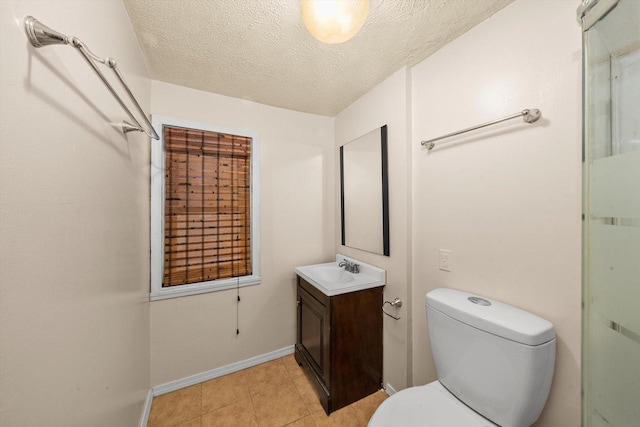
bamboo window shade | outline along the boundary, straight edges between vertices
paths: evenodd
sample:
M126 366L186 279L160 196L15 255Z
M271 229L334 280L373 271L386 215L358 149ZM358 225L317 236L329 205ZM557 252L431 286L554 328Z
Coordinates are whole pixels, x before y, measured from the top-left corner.
M220 279L251 275L251 148L252 138L208 131L164 126L165 158L164 267L163 287L210 281Z

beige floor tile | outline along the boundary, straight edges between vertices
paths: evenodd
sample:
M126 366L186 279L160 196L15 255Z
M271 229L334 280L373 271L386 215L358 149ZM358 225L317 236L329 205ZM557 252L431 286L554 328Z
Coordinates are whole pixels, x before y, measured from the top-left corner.
M240 371L244 377L248 384L252 395L259 393L264 393L284 383L292 381L281 359L277 359L272 361L268 362Z
M351 407L346 407L334 412L332 412L328 417L323 410L315 412L311 415L316 426L317 427L366 427L366 423L362 426L355 419Z
M202 412L203 414L243 400L250 399L250 392L246 381L246 377L242 372L237 372L202 383Z
M315 390L307 377L301 377L293 381L295 385L302 398L302 399L310 413L324 410L320 402L320 400Z
M366 426L369 420L378 407L388 396L386 392L382 391L378 391L350 405L350 408L353 412L354 419L358 424Z
M289 381L264 393L253 394L252 398L259 426L262 427L281 427L309 415L309 413L301 397L293 383Z
M303 418L286 425L286 427L316 427L315 423L312 416L310 415Z
M295 358L294 354L292 354L281 358L281 359L291 378L294 380L305 376L303 369L298 364Z
M149 418L148 427L160 427L181 426L190 421L200 416L201 410L201 384L197 384L180 390L156 397L153 400Z
M251 400L252 399L246 399L235 403L202 415L202 427L259 427Z
M388 396L385 391L379 391L335 412L327 416L323 409L312 411L312 416L317 427L366 427L371 417L377 408Z
M191 420L184 422L182 422L178 425L181 427L201 427L201 416L199 416Z

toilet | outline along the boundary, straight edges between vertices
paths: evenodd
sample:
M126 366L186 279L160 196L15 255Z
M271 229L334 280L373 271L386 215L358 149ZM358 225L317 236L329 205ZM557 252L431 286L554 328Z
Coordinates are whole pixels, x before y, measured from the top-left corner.
M440 288L426 294L426 313L430 342L438 380L423 386L412 387L394 394L382 403L369 421L368 427L478 427L483 426L528 427L538 419L548 397L554 371L556 340L553 325L548 321L518 308L487 298L457 290Z

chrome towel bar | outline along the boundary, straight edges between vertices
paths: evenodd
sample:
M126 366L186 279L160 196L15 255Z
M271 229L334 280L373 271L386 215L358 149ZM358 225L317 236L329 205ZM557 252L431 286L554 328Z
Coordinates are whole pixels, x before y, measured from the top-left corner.
M518 113L505 117L468 128L442 136L428 140L421 141L421 145L426 146L430 150L435 146L434 142L447 138L482 128L512 119L522 117L524 122L529 123L535 123L541 116L541 112L537 109L526 109Z
M68 37L46 26L32 16L27 16L24 20L24 25L27 36L31 44L37 48L55 44L70 45L78 50L87 62L102 81L113 96L129 117L133 123L123 121L121 125L123 132L138 131L143 132L151 138L158 140L159 138L152 125L118 69L116 61L112 58L100 58L88 49L88 48L82 41L75 37ZM112 69L118 80L137 109L140 115L147 124L148 130L143 127L123 101L97 66L96 63L101 63Z

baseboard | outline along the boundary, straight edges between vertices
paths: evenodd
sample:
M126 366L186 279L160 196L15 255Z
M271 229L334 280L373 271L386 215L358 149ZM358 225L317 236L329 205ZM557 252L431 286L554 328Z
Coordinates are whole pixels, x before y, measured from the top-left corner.
M385 387L385 391L390 395L392 395L396 393L396 391L388 382Z
M146 427L147 425L153 398L153 394L152 390L149 390L143 409L139 425L139 427Z
M157 386L153 387L151 391L154 397L178 390L190 386L248 368L254 366L283 357L290 354L294 353L294 345L287 347L224 366L207 371L177 380Z

